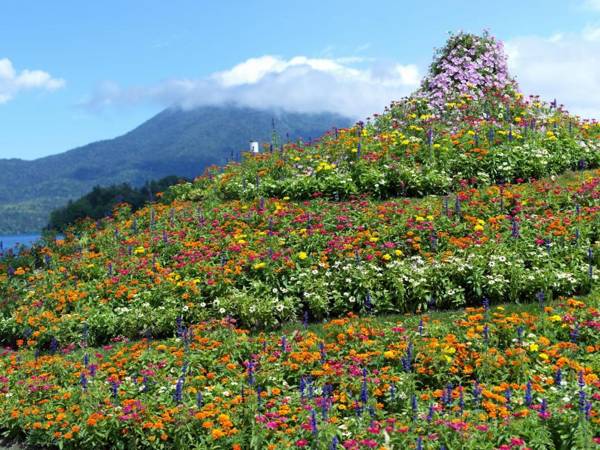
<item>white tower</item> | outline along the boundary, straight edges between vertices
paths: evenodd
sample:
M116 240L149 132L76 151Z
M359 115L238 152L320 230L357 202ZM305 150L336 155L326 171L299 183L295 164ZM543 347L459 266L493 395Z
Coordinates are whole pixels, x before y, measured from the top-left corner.
M250 142L250 151L254 153L259 153L259 143L255 141L251 141L253 142Z

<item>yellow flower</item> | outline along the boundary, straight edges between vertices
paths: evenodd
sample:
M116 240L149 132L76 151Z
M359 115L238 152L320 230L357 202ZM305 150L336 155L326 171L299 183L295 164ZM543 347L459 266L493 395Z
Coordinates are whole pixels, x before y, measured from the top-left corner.
M484 229L485 228L481 225L479 224L474 227L475 232L476 231L483 231Z
M539 349L539 348L538 344L534 343L532 343L531 345L530 343L529 350L533 352L537 352Z
M549 317L549 320L553 322L558 322L562 321L562 319L560 315L556 314Z
M390 261L392 258L393 257L389 254L385 254L381 257L386 261Z
M397 249L395 251L395 255L398 256L398 257L403 256L403 252L401 250Z
M134 254L144 254L145 252L145 248L143 246L139 246L134 250Z
M394 351L393 350L389 350L389 351L384 352L384 357L387 359L393 359L396 355Z
M266 265L266 263L262 262L261 262L253 265L253 269L258 270L263 269Z
M304 260L307 259L308 255L306 252L302 251L297 254L299 255L297 255L300 260Z
M539 358L543 360L548 360L549 356L545 353L539 353Z

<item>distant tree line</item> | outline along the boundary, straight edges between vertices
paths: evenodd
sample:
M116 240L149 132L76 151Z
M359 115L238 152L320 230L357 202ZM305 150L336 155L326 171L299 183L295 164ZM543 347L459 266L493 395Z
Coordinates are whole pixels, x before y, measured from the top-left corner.
M134 211L148 203L156 200L156 194L164 191L171 186L185 180L185 178L174 176L168 176L159 180L147 182L144 186L136 188L127 183L105 187L96 186L89 193L74 201L70 200L67 205L52 211L46 229L60 232L64 231L79 220L86 218L99 219L110 215L117 204L126 203L130 205Z

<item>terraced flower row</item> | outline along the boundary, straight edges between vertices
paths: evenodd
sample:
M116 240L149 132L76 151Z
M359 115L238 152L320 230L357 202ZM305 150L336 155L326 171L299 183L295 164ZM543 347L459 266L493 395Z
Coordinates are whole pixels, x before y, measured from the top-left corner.
M599 230L599 173L587 172L556 181L545 180L532 184L462 190L452 197L375 202L360 198L345 202L316 201L299 203L282 200L197 204L177 201L170 206L156 205L131 215L125 206L106 222L82 226L77 236L71 234L63 244L43 250L46 268L15 267L0 277L0 290L4 299L0 331L6 344L23 338L31 347L48 348L54 340L63 345L75 341L83 323L87 323L91 342L102 343L117 335L133 337L168 335L177 316L191 322L229 316L250 327L269 327L307 316L310 321L350 312L399 312L479 304L484 296L493 301L535 301L589 290L597 278Z
M468 95L461 96L458 101L449 103L443 112L432 110L427 99L415 97L394 103L384 114L352 128L334 131L315 142L282 145L278 137L263 154L246 154L241 162L233 162L223 168L215 168L194 182L175 187L170 195L187 199L205 199L211 197L226 199L284 198L307 199L322 196L334 199L347 198L358 193L377 198L382 198L446 194L465 185L487 185L548 176L579 168L594 168L600 166L600 125L595 121L583 121L550 104L540 102L536 97L525 98L514 92L509 96L501 96L487 103Z
M128 341L119 337L101 348L88 348L86 329L77 343L53 350L52 354L38 354L31 349L5 350L0 357L0 427L13 437L26 435L27 444L56 445L63 448L99 448L279 449L284 448L343 449L393 448L442 449L585 449L600 443L600 383L599 376L600 322L597 296L582 300L570 298L525 309L482 306L461 312L389 318L385 320L352 317L333 320L322 326L261 334L248 333L226 320L187 327L183 321L172 324L176 339Z

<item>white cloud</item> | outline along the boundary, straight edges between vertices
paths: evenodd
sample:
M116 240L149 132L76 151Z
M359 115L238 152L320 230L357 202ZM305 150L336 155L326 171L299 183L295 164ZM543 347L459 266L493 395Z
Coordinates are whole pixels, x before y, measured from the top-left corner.
M570 111L588 118L600 118L600 28L587 27L579 33L562 34L549 37L531 36L512 39L506 43L509 60L509 68L516 77L522 91L528 94L537 94L547 100L556 99Z
M249 59L227 70L215 73L203 79L171 79L155 85L122 88L113 83L105 83L83 105L91 109L100 109L107 106L125 106L150 101L166 106L175 104L187 108L205 105L228 103L260 108L280 108L292 111L309 112L329 111L343 113L356 118L362 118L375 112L379 112L393 100L409 94L417 87L420 78L418 66L376 62L361 58L313 58L298 56L288 59L268 55Z
M583 8L595 11L600 11L600 0L584 0L583 3Z
M66 82L62 79L54 78L48 73L40 70L23 70L18 74L11 61L6 58L0 60L0 104L7 102L20 92L26 90L40 89L49 91L53 91L62 88Z

